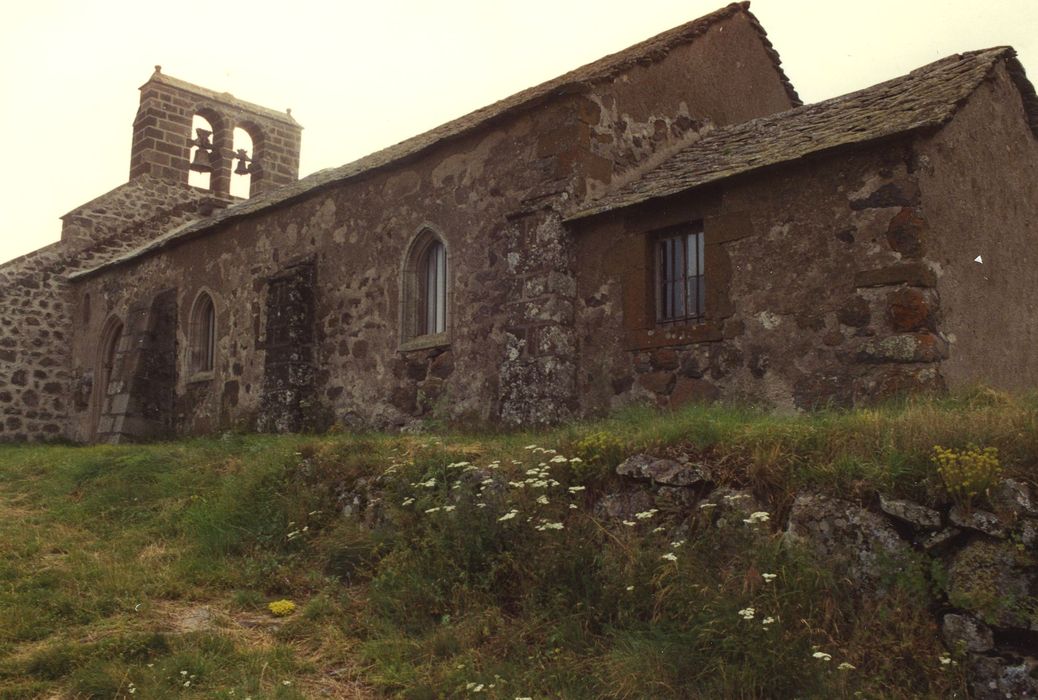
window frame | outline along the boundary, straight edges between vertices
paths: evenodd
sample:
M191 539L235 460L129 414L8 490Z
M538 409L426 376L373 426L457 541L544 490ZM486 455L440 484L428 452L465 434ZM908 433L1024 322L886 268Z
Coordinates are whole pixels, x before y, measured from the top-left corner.
M450 247L444 236L429 225L421 227L407 249L401 274L400 352L449 345L452 318L451 305L452 269ZM430 297L430 287L434 293Z
M217 309L214 295L207 288L198 292L192 305L189 323L186 353L187 375L189 381L204 381L212 378L215 374L218 334Z
M661 328L702 325L707 322L705 233L702 221L694 221L653 232L651 236L652 286L652 307L650 316L654 328ZM676 253L680 247L680 263ZM694 283L695 291L689 286Z

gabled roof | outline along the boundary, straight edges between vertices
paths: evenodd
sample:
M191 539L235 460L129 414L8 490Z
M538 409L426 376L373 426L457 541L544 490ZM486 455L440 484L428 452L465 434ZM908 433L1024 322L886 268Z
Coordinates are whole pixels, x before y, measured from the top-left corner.
M1038 137L1038 99L1011 47L999 47L947 57L897 78L854 93L731 126L722 127L681 148L633 180L577 209L567 220L576 220L670 195L746 173L834 149L938 127L948 122L1000 61L1005 61L1009 72L1021 94L1032 130Z
M720 22L738 14L744 14L758 33L792 102L801 105L799 97L781 68L779 57L756 18L749 10L749 1L732 3L712 13L660 34L617 53L609 55L544 83L527 89L421 134L342 166L318 171L294 183L270 191L223 210L209 218L190 223L165 233L142 247L95 267L70 275L71 279L87 276L109 266L120 264L202 233L223 223L238 219L303 198L318 190L353 178L417 155L444 142L461 136L506 116L533 108L554 97L585 92L597 83L611 79L635 66L658 61L675 48L692 42ZM158 74L163 81L171 81L166 75Z

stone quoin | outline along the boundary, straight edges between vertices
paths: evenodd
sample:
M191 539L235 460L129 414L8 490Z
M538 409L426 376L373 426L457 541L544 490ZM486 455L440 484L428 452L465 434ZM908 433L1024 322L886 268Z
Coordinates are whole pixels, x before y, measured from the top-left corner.
M748 2L734 4L354 162L298 179L301 127L293 117L155 72L141 88L127 183L64 216L61 241L0 266L0 440L122 441L241 428L283 431L342 425L402 428L426 419L524 425L552 423L639 402L665 407L718 399L748 400L787 410L862 404L899 393L981 382L1015 391L1038 382L1037 328L1031 321L1038 297L1038 99L1011 47L952 55L894 80L817 104L802 105ZM247 199L231 195L234 177L248 177ZM240 148L238 129L252 142Z

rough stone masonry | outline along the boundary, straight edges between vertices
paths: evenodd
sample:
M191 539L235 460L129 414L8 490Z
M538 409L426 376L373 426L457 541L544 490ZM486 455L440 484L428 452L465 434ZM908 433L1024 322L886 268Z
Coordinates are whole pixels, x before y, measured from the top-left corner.
M739 400L792 410L860 404L899 393L981 381L1012 390L1032 387L1038 373L1030 315L1038 301L1038 268L1031 243L1038 231L1038 100L1011 48L958 54L857 93L803 107L748 3L736 3L350 164L297 179L301 128L291 116L155 72L142 88L127 183L64 216L62 241L0 267L0 439L128 440L229 429L302 430L338 425L409 429L426 421L536 425L604 412L636 401L674 408L690 401ZM247 178L249 198L231 196L234 178ZM234 141L238 131L249 134L250 150Z

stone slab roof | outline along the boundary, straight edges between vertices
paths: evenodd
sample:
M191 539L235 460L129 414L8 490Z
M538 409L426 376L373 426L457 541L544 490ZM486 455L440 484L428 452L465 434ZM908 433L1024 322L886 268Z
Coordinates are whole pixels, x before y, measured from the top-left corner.
M939 127L948 122L999 62L1004 61L1022 96L1032 130L1038 137L1038 99L1011 47L998 47L946 57L898 78L850 94L735 125L721 127L670 154L631 181L576 209L566 220L572 221L671 195L739 175L835 149Z
M749 2L734 2L719 10L581 67L554 79L520 92L414 137L339 167L318 171L296 182L254 197L219 212L212 217L185 225L165 233L141 247L88 269L69 275L70 280L85 277L102 270L160 250L218 227L222 224L301 199L320 189L348 180L412 157L446 141L456 138L506 116L529 109L557 96L586 92L593 85L610 79L635 66L657 61L675 48L692 42L718 23L738 14L744 14L759 33L793 104L802 103L781 67L779 58L755 16L749 12ZM160 74L162 80L176 80Z

